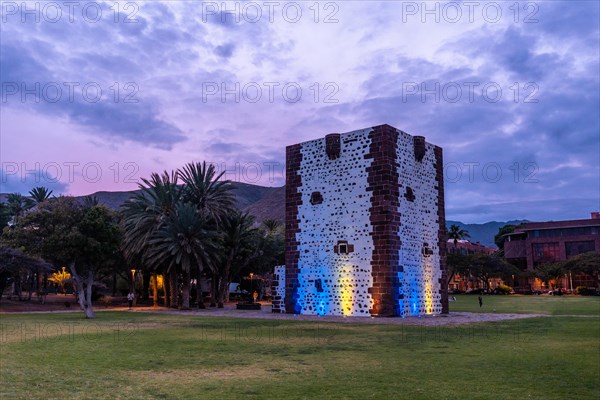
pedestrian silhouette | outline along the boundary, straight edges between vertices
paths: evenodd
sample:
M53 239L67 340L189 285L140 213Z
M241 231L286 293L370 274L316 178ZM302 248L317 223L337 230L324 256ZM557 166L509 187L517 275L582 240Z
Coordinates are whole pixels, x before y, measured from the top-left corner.
M133 292L130 292L127 296L128 303L129 307L129 309L132 309L134 297L135 296Z
M478 300L480 308L481 308L483 303L482 298L482 297L480 294L478 297Z

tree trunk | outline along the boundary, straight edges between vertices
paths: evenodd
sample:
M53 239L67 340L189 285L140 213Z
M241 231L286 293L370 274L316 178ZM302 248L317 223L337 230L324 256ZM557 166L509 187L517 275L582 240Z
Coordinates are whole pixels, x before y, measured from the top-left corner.
M182 277L183 280L182 285L182 305L181 309L185 310L189 310L190 308L190 276L188 272L183 272Z
M213 274L212 278L211 279L211 298L210 307L216 307L216 303L218 295L218 284L216 274Z
M153 307L158 307L158 276L159 275L155 274L153 276Z
M164 297L163 299L163 303L165 307L170 307L170 296L169 287L170 283L168 282L169 278L168 276L164 275L163 276L163 293Z
M86 318L91 319L95 318L95 315L93 311L91 296L92 298L93 278L93 272L89 270L88 274L87 281L84 281L83 277L78 274L76 269L74 261L70 266L71 273L73 277L78 295L78 301L81 309L84 311Z
M225 298L228 294L229 278L233 256L233 252L230 252L223 269L218 279L218 299L219 303L217 307L222 308L224 307L223 303Z
M172 269L169 273L169 279L170 303L170 307L173 308L177 308L178 306L178 289L177 274L174 268L172 268Z
M229 287L231 282L228 279L227 284L225 290L223 300L224 298L224 302L229 302L230 300L230 294Z
M95 315L93 311L92 304L92 292L94 279L92 270L88 272L88 274L86 296L87 309L85 310L86 318L91 319L95 318Z
M18 296L18 300L21 301L23 300L22 295L22 289L21 284L22 278L20 273L16 276L18 276L18 279L15 280L15 289L16 293L14 293Z
M219 285L218 298L218 308L222 308L224 307L224 303L226 300L228 286L228 282L227 279L220 279Z
M33 285L33 275L30 273L28 273L27 278L28 293L28 297L27 300L30 301L32 297Z
M196 286L197 286L196 294L196 298L198 306L199 309L203 309L205 308L203 292L202 293L201 275L199 270L198 275L197 282Z
M142 285L143 289L142 298L144 300L148 300L149 296L150 284L150 279L151 273L149 272L144 271L142 274L142 278L143 282Z
M114 297L116 296L117 280L117 274L115 273L113 273L112 278L112 296Z
M202 278L202 273L203 269L202 265L198 265L196 272L196 298L197 306L200 310L205 308L203 292L202 291L202 286L201 282Z
M2 273L0 273L0 301L1 301L3 293L6 287L7 280L5 275Z

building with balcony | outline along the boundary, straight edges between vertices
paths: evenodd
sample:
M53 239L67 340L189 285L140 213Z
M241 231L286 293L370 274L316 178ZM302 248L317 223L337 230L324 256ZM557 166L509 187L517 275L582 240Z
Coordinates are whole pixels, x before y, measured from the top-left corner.
M504 249L506 259L523 270L532 271L539 264L565 260L580 254L593 251L600 251L600 212L592 212L590 219L526 223L516 228L514 232L507 234ZM559 285L568 290L574 287L591 285L589 278L583 275L567 276ZM529 285L531 290L547 289L539 280L530 280Z

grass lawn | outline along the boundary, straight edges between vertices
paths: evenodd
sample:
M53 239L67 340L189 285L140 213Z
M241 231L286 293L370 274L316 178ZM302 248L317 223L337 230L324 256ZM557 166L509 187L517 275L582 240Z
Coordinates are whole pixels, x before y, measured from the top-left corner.
M357 325L292 321L258 320L108 311L99 313L95 321L85 321L80 313L0 315L0 399L313 399L600 399L600 318L580 317L548 317L447 327L426 327L387 325Z
M460 312L476 312L519 313L529 313L555 315L600 315L600 297L596 296L533 296L511 295L507 296L499 295L482 295L483 307L479 307L477 295L454 295L458 301L449 303L450 311Z

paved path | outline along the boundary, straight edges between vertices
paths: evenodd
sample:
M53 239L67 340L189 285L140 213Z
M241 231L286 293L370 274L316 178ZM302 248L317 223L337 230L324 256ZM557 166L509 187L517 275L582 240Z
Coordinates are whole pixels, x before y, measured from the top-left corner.
M108 309L99 307L93 311L98 312L123 311L155 313L159 314L205 316L210 317L223 317L253 319L310 321L352 324L376 324L399 325L436 326L456 325L485 322L531 318L536 317L600 317L596 315L560 315L532 314L500 313L486 313L452 312L446 315L439 315L401 318L397 317L391 318L323 316L283 314L272 313L270 304L263 304L262 310L237 310L234 303L225 304L225 308L217 308L195 309L187 311L176 310L163 307L158 308L142 306L130 310L126 307L116 307ZM49 311L14 312L6 313L0 312L0 315L21 314L42 314L83 312L74 307L70 309Z
M132 312L148 312L175 315L185 315L238 318L254 319L310 321L355 324L377 324L434 326L455 325L484 322L530 318L535 317L548 317L548 315L538 314L511 314L455 312L445 315L440 315L417 317L395 318L352 317L330 316L300 315L272 313L270 305L263 305L262 310L236 310L235 305L229 304L222 309L214 308L208 308L200 310L181 311L164 308L141 307L135 308Z

